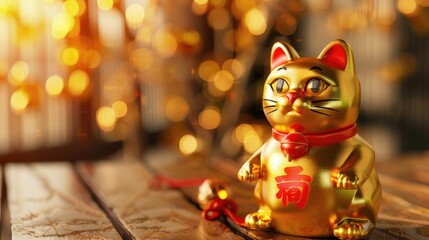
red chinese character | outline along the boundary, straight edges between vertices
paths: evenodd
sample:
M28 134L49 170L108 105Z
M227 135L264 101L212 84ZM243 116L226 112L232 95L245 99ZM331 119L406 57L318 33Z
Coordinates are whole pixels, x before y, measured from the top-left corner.
M295 203L297 207L302 209L305 208L309 196L310 188L309 184L312 180L311 176L305 175L299 175L304 170L300 165L295 167L288 167L284 169L286 175L278 176L275 179L277 183L279 190L276 195L277 199L282 199L282 205L287 206L289 202Z

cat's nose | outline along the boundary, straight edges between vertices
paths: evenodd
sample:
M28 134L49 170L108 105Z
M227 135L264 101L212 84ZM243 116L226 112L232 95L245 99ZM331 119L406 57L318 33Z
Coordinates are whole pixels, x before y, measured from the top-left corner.
M291 91L287 93L286 96L290 102L292 104L293 104L295 100L299 97L299 93L294 91Z

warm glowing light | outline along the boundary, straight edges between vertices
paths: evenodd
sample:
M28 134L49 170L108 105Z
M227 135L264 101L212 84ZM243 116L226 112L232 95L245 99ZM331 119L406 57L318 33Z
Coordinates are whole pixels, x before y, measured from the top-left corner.
M183 42L184 42L189 45L195 45L199 43L200 41L200 35L197 31L193 30L192 31L188 31L183 33L182 38Z
M96 119L97 123L101 130L108 132L114 129L117 119L115 112L112 108L105 106L103 106L99 108L96 113Z
M153 44L158 53L162 56L167 58L168 57L172 56L175 52L177 47L177 42L175 37L169 32L161 30L159 30L154 34Z
M265 18L264 14L260 9L256 8L252 8L251 10L247 12L244 18L244 21L250 33L254 35L260 35L264 33L267 27L266 19Z
M417 8L417 4L415 0L400 0L397 2L397 6L400 12L404 13L403 14L409 15L414 14Z
M117 118L121 118L125 116L127 114L128 108L126 103L122 101L115 101L112 105L112 109L113 109Z
M68 84L68 89L71 95L78 96L80 95L85 91L89 84L89 77L87 73L81 70L75 70L70 74Z
M283 35L291 35L294 33L295 33L297 25L297 21L295 17L292 15L288 13L284 13L277 18L275 25L277 31Z
M210 77L220 70L220 68L218 64L214 61L212 60L209 60L202 62L199 66L198 70L198 74L203 80L208 81L208 82L214 80Z
M142 5L137 3L131 3L126 9L125 13L126 21L131 24L136 25L140 25L143 21L145 13L144 9Z
M19 90L14 91L11 97L10 104L12 110L17 113L23 112L29 104L30 98L27 92L21 89L17 89Z
M79 52L76 48L70 47L69 47L65 49L64 50L62 54L62 60L64 64L68 66L72 66L76 64L78 62L79 58Z
M221 115L219 110L215 107L207 107L199 114L199 118L198 121L201 126L206 129L211 130L216 128L220 125L221 121Z
M153 56L153 52L150 50L146 48L141 48L133 50L130 54L130 58L129 60L131 64L135 67L139 69L145 70L150 68L152 66Z
M208 1L202 0L197 2L206 2L201 4L195 2L194 0L192 3L191 8L193 13L199 16L200 16L206 13L208 6Z
M231 18L229 12L224 8L222 8L218 7L220 8L215 8L212 10L210 12L208 16L208 22L214 29L219 30L223 29L228 26L229 23Z
M192 135L191 134L187 134L183 136L182 136L179 141L179 148L180 150L183 154L188 155L192 154L196 151L198 147L198 143L196 138Z
M243 147L246 152L253 153L257 151L262 145L262 141L258 135L255 131L251 131L246 134L243 143Z
M106 11L107 11L113 8L114 1L112 0L97 0L97 4L100 9Z
M194 0L195 3L200 5L204 5L208 3L208 0Z
M11 85L15 86L19 86L20 85L28 78L29 74L29 67L27 63L23 61L19 61L15 63L14 63L10 70L9 69L8 79Z
M246 12L250 10L252 8L256 6L256 0L235 0L234 3L238 10L242 12Z
M221 91L225 92L226 91L230 90L233 85L234 80L232 75L230 72L223 70L221 70L214 75L213 82L215 87Z
M74 16L78 16L80 12L80 8L79 3L75 0L66 0L65 2L64 0L63 7L64 11L68 13L69 15Z
M220 199L223 200L227 199L228 196L228 192L224 189L222 189L218 191L217 194Z
M233 74L234 78L238 78L243 74L244 70L244 68L240 61L239 61L235 59L227 59L222 65L222 70L228 71L229 72Z
M0 15L5 15L9 12L11 5L10 7L12 0L1 0L0 3Z
M179 96L173 96L168 99L166 104L165 111L166 117L170 120L174 122L178 122L184 120L188 115L190 107L189 107L188 103L183 97Z
M45 89L47 93L54 96L59 95L62 91L64 87L64 83L62 78L58 76L55 75L48 78L45 84Z
M225 5L226 1L227 0L210 0L211 4L216 7L223 7Z
M73 17L66 13L62 13L55 15L52 21L51 30L51 34L54 38L58 39L62 39L66 37L66 36L74 27L75 21Z
M96 68L100 65L101 61L101 56L99 52L95 50L91 49L89 50L84 52L83 56L82 57L82 61L85 66L92 69Z
M253 131L253 127L251 125L244 123L235 128L234 134L235 138L238 142L243 143L245 138L246 134Z

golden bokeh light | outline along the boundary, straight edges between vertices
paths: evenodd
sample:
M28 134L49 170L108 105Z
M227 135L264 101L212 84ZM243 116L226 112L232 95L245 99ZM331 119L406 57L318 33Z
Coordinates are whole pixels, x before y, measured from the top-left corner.
M208 0L194 0L193 2L197 4L202 5L208 4Z
M112 108L114 111L117 118L121 118L125 116L127 114L128 110L127 104L125 102L118 100L119 101L115 101L112 105Z
M230 90L233 85L234 81L234 79L231 73L225 70L221 70L215 74L213 80L214 86L221 91L225 92L229 90Z
M172 56L175 52L177 48L177 41L175 37L169 32L164 30L158 30L155 34L153 38L153 45L154 47L161 56L167 58Z
M208 6L208 1L202 0L196 0L198 1L193 1L191 6L192 12L196 15L200 16L206 13ZM196 2L198 2L203 2L200 4Z
M107 11L112 9L114 4L114 0L97 0L97 5L99 8L100 9L104 11Z
M415 13L417 8L417 5L416 0L398 0L397 2L397 6L399 11L406 15L411 15Z
M228 194L227 190L223 189L219 190L217 193L218 197L222 200L224 200L228 198Z
M86 6L84 1L82 0L65 0L63 4L64 11L68 13L70 15L76 17L76 16L80 16L84 13Z
M198 75L204 80L209 82L213 80L212 77L215 73L217 73L220 69L219 65L214 61L212 60L205 60L207 61L203 61L199 66L198 71Z
M149 69L152 65L153 57L153 53L150 49L146 48L139 48L134 50L130 53L129 62L136 68L141 70L145 70Z
M168 99L166 104L165 107L165 113L167 118L171 121L176 122L183 121L188 115L190 108L188 102L181 96L173 96Z
M275 26L277 31L281 34L286 36L291 35L296 31L298 21L297 20L294 16L288 13L283 13L285 14L280 15L276 20Z
M248 31L246 30L238 29L235 34L236 36L236 48L242 50L246 50L250 48L254 48L255 44L254 36Z
M222 70L228 71L230 73L235 77L233 78L237 78L241 77L244 71L244 67L242 63L239 61L235 59L227 59L222 65Z
M28 93L22 89L18 89L13 92L11 96L10 103L11 109L16 113L21 113L25 110L28 105L30 101L30 97Z
M225 96L226 92L219 89L215 86L214 82L209 82L207 86L207 90L210 95L211 96L216 98L220 98Z
M233 4L234 4L237 9L242 12L246 12L250 10L251 9L256 6L256 0L235 0Z
M17 61L19 62L14 63L9 71L8 76L9 83L14 86L18 86L22 84L29 76L30 71L29 67L27 63L23 61Z
M126 20L129 24L134 25L141 25L143 21L145 14L144 8L141 4L137 3L133 3L128 6L127 7L125 13Z
M182 136L179 141L179 149L183 154L188 155L195 153L198 148L198 142L194 135L189 134L185 134L187 135Z
M117 117L114 110L112 108L105 106L103 106L99 108L96 113L96 121L101 130L108 132L112 131L115 127L115 125L117 121Z
M208 16L208 24L216 30L221 30L227 27L230 22L231 18L231 17L228 11L224 8L219 7L212 10L211 10Z
M210 0L211 5L213 5L215 7L222 7L226 4L226 0Z
M199 32L198 32L194 30L190 30L192 31L187 31L182 34L182 41L187 44L190 45L195 45L199 43L200 41L200 36Z
M85 72L81 70L75 70L70 74L68 82L68 90L72 96L80 96L87 88L89 84L89 75Z
M1 0L0 3L0 15L5 15L10 11L11 5L11 4L13 0Z
M247 134L250 132L254 131L252 126L249 124L244 123L242 124L241 124L235 128L234 133L235 138L238 142L243 143L246 135Z
M258 8L253 8L247 12L244 18L244 21L247 28L251 34L256 35L261 35L266 31L267 25L266 19L263 12Z
M243 146L244 150L249 153L253 153L257 151L262 145L263 143L261 139L255 131L249 131L244 137Z
M65 65L70 66L76 65L79 60L79 51L75 48L71 47L67 47L69 48L64 49L62 53L62 61Z
M64 86L64 82L62 78L56 75L50 77L46 80L45 87L46 92L50 95L55 96L59 95L63 90Z
M84 52L82 57L82 61L85 66L91 69L97 68L100 64L102 59L101 55L98 51L91 49Z
M66 13L60 13L56 15L55 15L52 21L51 30L51 34L54 38L58 39L62 39L65 38L70 31L74 29L75 21L73 17Z
M218 128L221 122L221 114L218 108L214 107L206 107L199 115L198 121L200 125L201 126L206 129L208 130L212 130Z

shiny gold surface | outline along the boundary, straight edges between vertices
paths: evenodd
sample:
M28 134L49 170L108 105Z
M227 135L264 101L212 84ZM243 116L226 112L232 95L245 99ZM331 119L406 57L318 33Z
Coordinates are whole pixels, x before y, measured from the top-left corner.
M371 146L357 134L352 137L334 144L319 146L310 146L306 155L294 159L282 152L279 141L271 138L244 164L238 173L239 179L244 182L256 182L255 195L260 205L258 212L247 215L246 224L253 229L274 229L279 232L295 236L310 237L325 237L334 236L344 239L357 239L365 237L374 229L381 199L381 188L374 166L374 152ZM294 49L287 43L276 43L273 47L271 57L272 70L265 83L263 97L263 108L268 121L275 130L282 132L298 132L304 135L330 133L354 124L357 119L360 101L360 85L354 69L353 56L350 46L342 40L337 40L330 43L317 58L300 58Z

